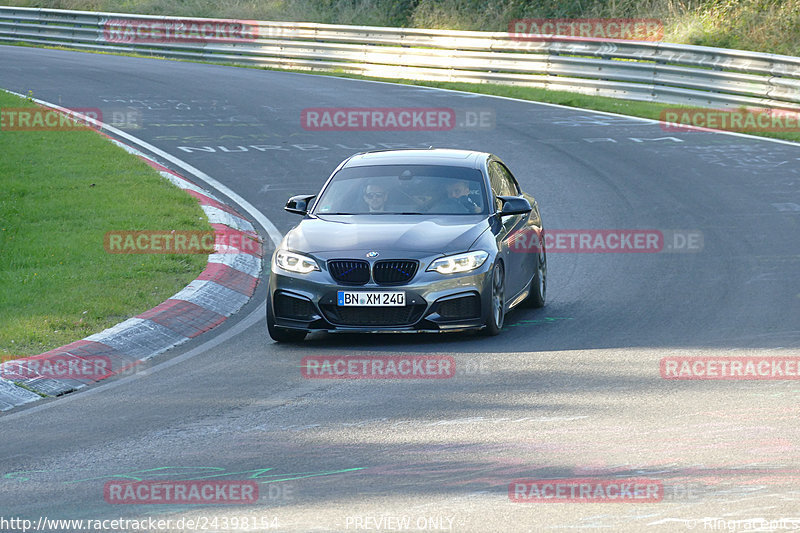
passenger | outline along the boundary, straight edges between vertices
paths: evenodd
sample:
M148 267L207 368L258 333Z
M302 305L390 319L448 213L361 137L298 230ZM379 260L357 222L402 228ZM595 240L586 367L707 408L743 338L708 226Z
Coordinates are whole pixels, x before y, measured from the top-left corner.
M435 205L432 211L447 213L479 213L483 210L469 197L470 191L467 180L451 180L446 186L447 196Z

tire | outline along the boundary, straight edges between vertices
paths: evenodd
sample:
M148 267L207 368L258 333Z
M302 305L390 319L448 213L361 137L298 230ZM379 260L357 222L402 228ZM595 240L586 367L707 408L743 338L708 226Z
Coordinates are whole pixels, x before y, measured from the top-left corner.
M531 282L531 290L524 302L525 307L539 308L544 307L546 302L547 263L546 253L543 236L541 236L539 244L539 251L537 259L536 272L534 277Z
M307 331L284 328L276 326L272 312L271 298L268 297L266 307L266 318L268 333L273 340L280 343L294 343L303 341L307 335Z
M505 315L505 283L504 268L502 262L497 261L492 269L491 296L490 300L491 306L488 319L487 318L486 327L481 331L487 336L497 336L501 331L503 326Z

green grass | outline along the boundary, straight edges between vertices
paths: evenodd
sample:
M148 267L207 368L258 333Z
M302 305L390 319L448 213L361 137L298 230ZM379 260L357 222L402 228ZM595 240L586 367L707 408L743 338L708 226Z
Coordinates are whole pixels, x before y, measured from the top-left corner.
M196 200L166 181L152 168L92 131L0 131L0 318L0 355L4 358L41 353L100 331L156 305L183 288L204 269L207 255L106 254L103 245L104 233L114 230L153 230L172 229L211 230ZM0 108L35 105L0 91Z

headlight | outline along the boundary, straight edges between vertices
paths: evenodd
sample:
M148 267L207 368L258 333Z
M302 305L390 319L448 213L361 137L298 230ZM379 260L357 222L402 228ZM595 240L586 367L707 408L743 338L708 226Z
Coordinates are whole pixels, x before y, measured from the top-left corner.
M277 266L287 271L304 274L320 269L316 262L312 258L285 250L278 250L275 255L275 262Z
M426 271L436 271L442 274L449 274L466 272L474 270L482 266L490 254L485 251L480 250L443 257L433 261Z

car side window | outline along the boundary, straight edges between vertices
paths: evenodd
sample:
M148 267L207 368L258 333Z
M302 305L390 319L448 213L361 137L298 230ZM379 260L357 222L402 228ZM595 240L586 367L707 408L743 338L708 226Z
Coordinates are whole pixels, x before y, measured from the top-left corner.
M495 161L489 162L489 174L492 190L494 194L496 207L499 211L501 207L500 201L495 197L500 196L516 196L520 194L519 190L513 177L506 167Z
M519 188L513 176L509 170L501 163L495 162L501 175L501 179L503 183L504 191L503 195L507 195L518 196L520 192Z

